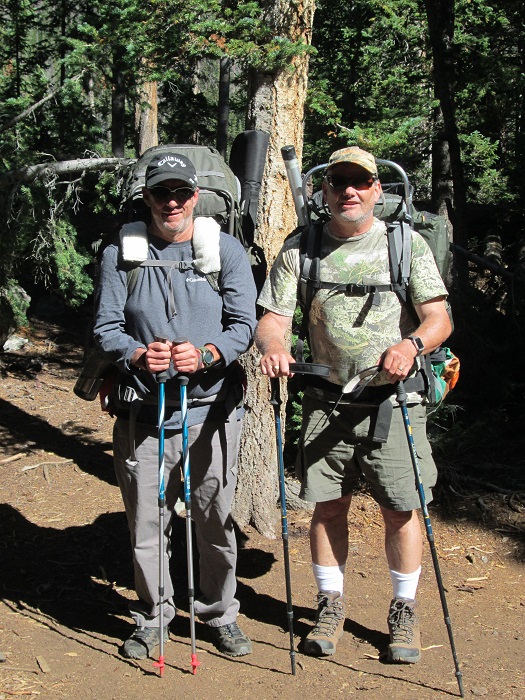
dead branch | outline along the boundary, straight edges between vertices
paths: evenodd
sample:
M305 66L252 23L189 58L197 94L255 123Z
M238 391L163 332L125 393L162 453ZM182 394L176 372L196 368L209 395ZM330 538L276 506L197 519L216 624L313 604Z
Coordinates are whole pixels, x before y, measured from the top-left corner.
M128 167L135 162L135 159L115 158L90 158L86 159L78 159L66 161L48 162L25 167L10 171L0 175L0 187L5 188L18 183L29 183L35 180L64 175L79 174L91 171L106 171Z

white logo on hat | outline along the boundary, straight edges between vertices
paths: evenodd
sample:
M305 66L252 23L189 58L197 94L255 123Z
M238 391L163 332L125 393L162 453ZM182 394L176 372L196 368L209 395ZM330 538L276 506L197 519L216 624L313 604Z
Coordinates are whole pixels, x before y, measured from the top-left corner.
M175 167L178 165L183 168L187 168L187 164L180 159L172 156L168 155L157 164L159 168L166 164L171 167ZM174 161L172 162L169 161Z

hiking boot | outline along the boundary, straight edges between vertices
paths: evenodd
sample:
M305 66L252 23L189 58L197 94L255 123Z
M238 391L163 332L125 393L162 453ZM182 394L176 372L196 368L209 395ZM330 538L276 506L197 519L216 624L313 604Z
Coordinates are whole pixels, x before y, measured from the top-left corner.
M416 604L414 600L399 598L395 598L391 602L387 621L390 635L390 643L388 647L387 661L390 663L416 663L420 661L421 657L421 646L420 637L419 620L415 610Z
M132 634L124 643L120 650L122 655L127 658L134 659L144 659L150 657L155 649L159 644L159 627L141 627L137 626ZM166 643L169 639L169 631L168 626L164 626L164 640Z
M219 651L229 656L243 656L252 653L252 645L251 641L241 630L236 622L228 624L217 627L210 627L210 629L213 639L217 646Z
M316 599L317 607L316 624L313 629L307 636L304 643L304 653L314 656L322 656L335 654L337 642L343 634L344 618L345 620L344 601L342 596L339 592L329 591L322 591L317 594Z

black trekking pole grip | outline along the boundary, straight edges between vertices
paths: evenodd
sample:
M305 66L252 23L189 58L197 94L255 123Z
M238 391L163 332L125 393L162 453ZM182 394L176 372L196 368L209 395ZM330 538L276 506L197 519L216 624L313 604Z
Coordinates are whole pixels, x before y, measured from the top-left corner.
M188 376L184 374L178 373L178 377L180 385L185 386L187 386L189 380ZM172 344L175 345L179 345L190 341L188 339L184 337L173 339Z
M406 406L406 402L407 396L403 381L399 381L396 387L396 397L398 402L401 407L404 405Z
M164 370L164 371L156 373L156 379L159 384L161 383L165 383L167 379L168 373L167 375L167 370ZM166 343L167 339L159 336L155 336L155 341L157 342Z
M270 397L269 401L272 406L276 407L280 407L281 403L280 388L280 378L270 378Z

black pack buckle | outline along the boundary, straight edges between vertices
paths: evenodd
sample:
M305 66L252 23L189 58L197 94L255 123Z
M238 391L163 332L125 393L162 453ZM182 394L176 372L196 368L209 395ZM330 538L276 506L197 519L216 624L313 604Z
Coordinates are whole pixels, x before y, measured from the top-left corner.
M345 294L348 296L360 296L364 297L376 288L372 287L353 283L348 283L345 288Z

